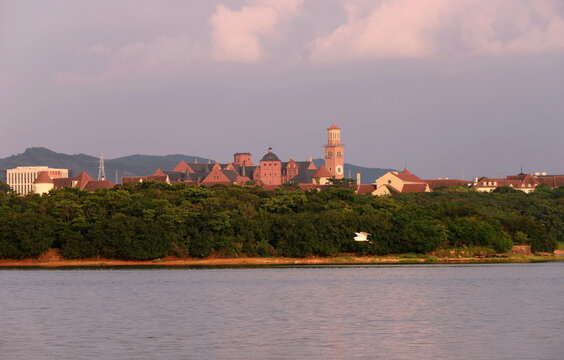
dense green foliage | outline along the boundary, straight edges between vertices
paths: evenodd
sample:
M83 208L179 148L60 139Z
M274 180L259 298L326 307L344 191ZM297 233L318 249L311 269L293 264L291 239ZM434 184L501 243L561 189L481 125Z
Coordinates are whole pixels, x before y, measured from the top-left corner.
M0 258L37 257L50 247L57 248L65 258L85 258L95 256L124 259L153 259L169 255L203 257L215 254L222 257L249 256L282 256L303 257L311 255L327 256L343 252L354 252L362 254L428 253L441 248L480 246L489 247L499 252L506 252L515 244L528 244L535 251L553 251L564 238L564 189L543 188L531 194L512 191L500 191L490 194L460 189L446 189L429 193L396 194L390 197L375 197L355 194L353 190L342 186L332 186L328 190L301 192L290 185L274 191L266 191L259 187L220 186L196 187L182 184L172 185L145 182L90 193L72 189L53 190L49 195L20 197L12 194L0 183ZM369 243L359 243L352 240L356 231L365 231L371 234Z

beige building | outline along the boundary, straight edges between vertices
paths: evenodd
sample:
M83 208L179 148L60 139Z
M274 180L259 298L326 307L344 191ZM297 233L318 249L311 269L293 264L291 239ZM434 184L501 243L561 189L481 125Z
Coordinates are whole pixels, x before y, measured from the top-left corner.
M389 195L393 192L401 193L412 192L430 192L431 190L428 184L415 175L411 173L406 169L401 172L395 171L391 171L378 178L375 183L376 188L372 193L372 195Z
M13 191L21 195L26 195L33 190L33 182L37 179L39 172L46 172L51 179L62 178L68 178L68 169L56 169L45 166L30 166L26 167L18 167L14 169L7 169L7 182Z

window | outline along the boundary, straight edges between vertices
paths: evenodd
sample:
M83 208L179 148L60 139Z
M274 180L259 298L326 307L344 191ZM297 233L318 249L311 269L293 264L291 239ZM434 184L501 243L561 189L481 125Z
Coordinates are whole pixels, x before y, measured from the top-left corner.
M332 158L332 153L333 152L329 151L327 157L328 158Z
M337 152L337 157L339 158L343 157L342 156L341 152Z

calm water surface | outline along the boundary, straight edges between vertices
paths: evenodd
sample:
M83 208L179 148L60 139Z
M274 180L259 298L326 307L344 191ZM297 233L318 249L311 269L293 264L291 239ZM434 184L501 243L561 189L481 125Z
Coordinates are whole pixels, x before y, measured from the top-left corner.
M10 359L354 359L564 359L564 263L538 264L455 266L426 266L229 269L56 270L0 270L0 359Z

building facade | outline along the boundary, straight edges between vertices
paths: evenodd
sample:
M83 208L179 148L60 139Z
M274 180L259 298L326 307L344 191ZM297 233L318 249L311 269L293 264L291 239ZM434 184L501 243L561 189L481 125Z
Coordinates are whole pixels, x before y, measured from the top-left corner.
M340 135L341 129L334 124L328 128L328 143L324 145L325 151L325 166L335 179L340 179L344 178L344 146L340 140Z
M14 169L7 169L7 183L15 193L22 195L26 195L33 190L33 184L40 172L45 172L51 179L68 178L68 169L56 169L45 166L28 166L24 167L18 167Z
M182 161L171 171L164 171L158 170L155 174L144 177L122 177L122 183L133 183L150 180L171 183L177 183L182 182L192 184L209 186L219 184L227 185L234 184L262 184L266 186L279 186L285 183L293 183L307 185L325 185L329 183L331 178L344 178L344 161L343 146L340 142L340 129L334 123L328 130L328 142L325 146L325 166L321 165L319 170L309 156L305 161L297 161L292 157L286 162L281 160L273 151L271 147L261 159L258 165L253 165L251 153L243 152L235 153L233 162L223 163L187 163Z

